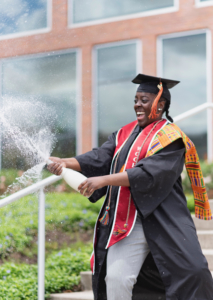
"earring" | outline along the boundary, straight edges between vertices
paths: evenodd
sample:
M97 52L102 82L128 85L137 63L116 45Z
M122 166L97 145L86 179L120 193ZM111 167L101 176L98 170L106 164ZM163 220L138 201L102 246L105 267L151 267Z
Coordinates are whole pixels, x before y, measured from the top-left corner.
M163 109L159 108L157 109L160 111Z

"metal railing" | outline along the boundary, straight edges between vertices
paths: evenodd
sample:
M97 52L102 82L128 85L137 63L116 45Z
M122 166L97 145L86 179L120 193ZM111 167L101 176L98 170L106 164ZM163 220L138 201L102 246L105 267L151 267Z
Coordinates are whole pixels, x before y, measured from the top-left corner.
M44 281L45 283L45 200L44 187L48 186L56 182L62 178L61 176L57 176L53 175L45 179L15 193L7 197L0 201L0 208L5 206L13 202L22 198L23 197L33 193L39 191L38 198L38 254L38 300L44 300L45 290Z
M5 206L16 201L25 196L33 193L39 191L38 198L39 205L38 214L38 273L38 300L44 300L45 290L44 282L45 274L45 199L44 188L56 182L63 177L53 175L41 181L11 195L7 197L0 201L0 208ZM206 109L213 109L213 103L205 103L175 117L173 121L177 122L181 121L198 113Z

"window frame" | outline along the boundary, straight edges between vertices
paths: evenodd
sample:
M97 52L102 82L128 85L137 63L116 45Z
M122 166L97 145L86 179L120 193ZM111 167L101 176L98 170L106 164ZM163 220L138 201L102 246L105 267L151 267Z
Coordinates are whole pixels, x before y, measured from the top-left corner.
M30 59L42 58L47 57L72 53L76 53L76 155L78 155L82 153L82 53L80 48L72 48L63 50L56 51L52 51L44 53L25 55L17 57L13 57L0 59L0 104L1 106L2 98L2 89L3 69L2 69L4 62L15 60L13 61L24 61ZM2 161L2 156L0 152L0 169L1 171ZM1 146L1 129L0 131L0 148Z
M157 52L156 50L157 55L156 60L157 58L157 73L158 77L163 76L163 40L172 38L176 38L180 37L189 36L205 33L206 35L206 75L207 87L206 96L207 94L206 102L211 103L213 102L212 95L212 43L211 30L210 30L206 28L204 29L189 31L179 32L163 35L158 36L157 41ZM210 109L207 109L207 157L209 162L213 162L213 139L212 141L213 135L213 120L212 109L208 108Z
M176 12L179 10L179 0L173 0L174 2L174 6L166 8L154 9L149 11L124 15L114 17L110 17L91 21L80 22L78 23L73 23L73 0L68 0L68 12L67 10L68 18L68 28L75 28L89 26L119 21L144 17L169 13Z
M38 34L47 33L51 31L52 29L52 0L47 0L47 27L39 29L32 30L19 32L15 33L7 34L0 36L0 41L3 40L5 40L17 38L34 35Z
M199 0L195 0L195 5L197 8L204 7L212 6L213 4L213 0L209 1L202 2Z
M92 50L92 147L97 147L98 145L98 116L97 112L98 100L98 84L97 80L98 68L98 56L97 54L99 49L110 48L112 47L125 45L136 44L136 72L138 73L142 73L142 61L143 55L142 40L138 39L132 39L128 40L125 40L116 42L112 42L99 45L95 45Z

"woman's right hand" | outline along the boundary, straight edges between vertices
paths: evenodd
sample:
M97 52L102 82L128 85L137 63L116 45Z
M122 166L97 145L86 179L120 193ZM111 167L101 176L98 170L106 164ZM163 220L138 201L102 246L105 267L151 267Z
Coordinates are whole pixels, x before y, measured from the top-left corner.
M61 159L57 157L50 157L49 159L54 163L49 164L47 167L48 170L52 173L56 175L61 175L62 171L63 166L64 167L66 168L66 163Z

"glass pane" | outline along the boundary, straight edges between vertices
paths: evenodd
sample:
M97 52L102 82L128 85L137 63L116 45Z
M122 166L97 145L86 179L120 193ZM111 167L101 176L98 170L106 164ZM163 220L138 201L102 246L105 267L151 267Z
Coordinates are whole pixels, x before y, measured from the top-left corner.
M69 8L72 9L73 21L71 22L75 23L96 20L106 18L119 16L149 11L151 10L165 8L174 6L174 0L164 0L160 1L156 0L115 0L117 1L111 0L92 0L94 1L86 0L73 0L73 6Z
M44 28L47 27L47 0L0 0L0 36L2 35L15 33Z
M76 53L69 53L67 54L63 54L23 60L12 60L4 63L2 70L2 92L3 96L11 96L23 99L43 102L55 110L58 116L55 126L59 133L57 137L58 142L52 154L53 156L68 157L75 155L76 143ZM3 167L10 167L10 162L3 157Z
M130 122L135 120L135 114L133 109L135 92L136 92L136 85L131 83L131 80L136 76L136 44L131 44L104 48L97 51L98 75L98 136L99 146L103 143L112 132L117 130L121 127Z
M170 112L171 116L176 116L207 101L207 91L206 68L206 34L201 34L167 39L163 40L163 77L182 81L181 83L173 89L171 89L172 101ZM199 154L201 158L205 158L207 153L207 113L205 112L194 116L179 123L177 123L181 128L195 143L198 148ZM203 145L201 148L199 144L201 141Z

